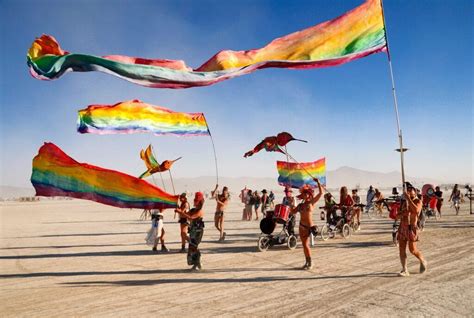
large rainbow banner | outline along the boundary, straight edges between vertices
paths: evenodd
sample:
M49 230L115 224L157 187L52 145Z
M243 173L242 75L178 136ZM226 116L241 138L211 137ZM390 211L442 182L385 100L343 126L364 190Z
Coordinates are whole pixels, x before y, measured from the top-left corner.
M138 58L118 55L98 56L70 53L62 49L54 37L45 34L34 41L27 55L27 63L33 76L42 80L50 80L58 78L67 72L81 72L98 71L108 73L139 85L157 88L185 88L210 85L228 79L250 73L256 70L270 67L295 69L318 68L338 65L379 52L386 51L385 31L382 12L381 0L366 0L363 4L337 18L291 34L275 39L262 48L244 51L223 50L219 52L198 68L193 69L180 60L152 59Z
M278 181L279 184L285 186L289 186L293 188L300 188L304 185L309 185L312 187L316 188L317 185L313 178L314 177L319 179L321 184L325 186L326 184L326 167L325 158L322 158L316 161L305 163L294 163L281 161L277 161L277 169L279 174Z
M158 209L177 208L178 196L169 194L157 187L141 179L116 171L102 168L84 163L79 163L67 155L58 147L51 143L45 143L39 150L38 154L33 160L33 169L31 181L36 191L36 196L64 196L94 201L108 205L123 208Z
M153 133L157 135L200 136L209 135L208 127L203 113L191 113L175 112L165 108L144 103L138 100L132 100L118 103L114 105L91 105L84 109L79 111L78 125L77 130L81 133L110 134L124 134L146 132Z

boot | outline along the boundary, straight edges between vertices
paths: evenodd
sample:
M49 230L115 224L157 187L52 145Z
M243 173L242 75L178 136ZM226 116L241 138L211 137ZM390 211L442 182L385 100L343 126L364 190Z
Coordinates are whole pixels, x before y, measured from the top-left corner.
M180 253L185 253L186 251L185 245L183 243L180 251Z
M306 261L304 266L302 268L303 270L307 270L312 268L311 257L306 257Z
M169 249L163 244L162 243L161 251L164 252L169 252Z
M420 274L422 274L426 271L427 267L427 262L428 261L424 260L420 262Z

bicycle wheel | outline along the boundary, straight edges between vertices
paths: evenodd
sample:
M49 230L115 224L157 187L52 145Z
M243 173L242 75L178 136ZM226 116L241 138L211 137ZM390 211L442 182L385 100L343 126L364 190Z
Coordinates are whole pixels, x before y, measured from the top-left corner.
M346 239L350 237L351 235L351 229L349 225L348 224L344 224L343 228L342 229L341 233L344 239Z
M329 228L327 224L325 224L321 229L320 235L322 240L325 241L329 239Z
M268 249L270 245L270 238L267 236L260 236L258 242L258 248L260 252L266 252Z

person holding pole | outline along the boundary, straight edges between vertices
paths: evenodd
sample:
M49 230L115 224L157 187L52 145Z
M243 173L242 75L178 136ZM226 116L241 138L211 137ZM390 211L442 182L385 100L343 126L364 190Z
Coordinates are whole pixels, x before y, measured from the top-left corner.
M190 206L187 199L186 193L182 193L179 198L180 202L180 204L179 208L175 209L175 212L179 214L180 216L178 222L180 225L180 230L181 242L182 244L180 252L183 253L187 250L185 247L186 243L189 239L187 234L189 225L188 220L185 215L189 210Z
M313 266L311 257L310 242L310 234L316 235L317 229L313 222L312 218L312 214L316 204L322 195L323 189L321 184L317 178L312 179L317 183L318 187L318 194L314 195L314 191L311 187L307 186L303 186L300 190L300 195L298 195L298 199L304 200L294 208L291 211L292 214L297 214L295 213L300 212L301 216L299 228L299 234L303 245L303 249L306 261L302 269L306 270L310 270Z
M409 276L409 272L407 266L407 257L406 250L407 244L411 254L415 256L420 261L420 273L424 273L427 268L427 263L420 251L417 248L416 243L419 239L417 221L418 223L418 216L422 208L422 201L417 196L416 189L411 184L407 182L404 188L404 196L405 202L401 207L397 215L397 219L401 219L397 237L399 244L399 253L402 269L398 276L405 277Z
M214 217L214 222L216 229L220 232L219 243L225 240L226 233L224 231L224 215L225 209L229 201L229 197L228 188L224 186L220 195L217 191L218 185L216 187L211 193L212 197L217 201L215 216Z
M188 250L187 259L188 265L193 265L192 270L197 271L202 269L201 259L201 255L200 251L198 247L201 242L203 236L204 230L204 223L203 219L204 213L203 209L204 201L204 196L202 192L196 192L193 205L195 206L187 213L182 213L183 216L190 220L189 235L189 246Z

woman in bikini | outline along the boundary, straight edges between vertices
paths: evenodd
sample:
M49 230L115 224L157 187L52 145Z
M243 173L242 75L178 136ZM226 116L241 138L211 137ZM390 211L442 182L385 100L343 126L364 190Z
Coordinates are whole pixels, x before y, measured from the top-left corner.
M313 222L312 217L312 213L314 209L316 204L322 195L322 186L317 178L312 179L317 183L318 187L318 194L314 195L314 192L312 188L308 186L303 186L300 190L300 195L298 195L298 199L304 200L290 211L293 214L300 212L300 217L299 234L303 245L303 249L306 261L302 269L308 270L312 269L312 263L310 245L309 238L311 232L316 232L316 227Z
M182 246L180 252L183 253L187 250L186 249L185 247L186 243L189 239L187 234L188 230L188 224L189 226L188 220L185 216L185 212L186 213L189 211L190 207L189 202L188 204L186 193L182 193L179 198L180 202L180 206L174 211L180 215L178 222L180 225L180 233Z

